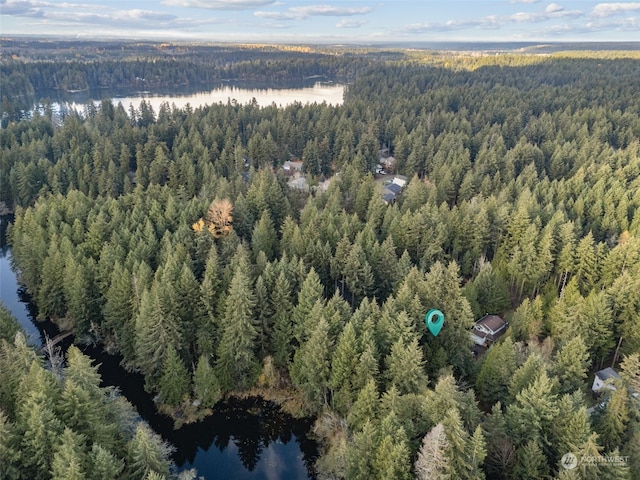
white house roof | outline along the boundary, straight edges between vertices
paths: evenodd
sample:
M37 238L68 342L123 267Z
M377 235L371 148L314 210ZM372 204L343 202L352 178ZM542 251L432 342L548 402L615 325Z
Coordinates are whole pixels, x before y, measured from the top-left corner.
M605 381L611 378L619 378L619 376L617 372L610 367L609 367L599 371L594 374L603 381Z

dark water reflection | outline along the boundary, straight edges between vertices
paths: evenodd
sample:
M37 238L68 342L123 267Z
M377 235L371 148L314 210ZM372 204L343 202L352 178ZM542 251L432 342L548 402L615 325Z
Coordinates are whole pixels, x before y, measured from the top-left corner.
M107 354L100 346L86 345L79 347L98 364L103 386L116 386L135 407L140 415L154 430L175 447L173 459L179 471L196 468L200 476L208 479L306 479L314 477L313 465L318 456L317 443L308 436L312 423L312 419L295 419L283 412L273 403L254 397L247 399L231 399L216 405L213 415L198 423L187 425L174 431L172 419L157 412L151 395L144 391L144 380L141 374L128 372L121 367L121 356ZM6 241L6 229L11 217L0 217L0 299L9 308L29 337L31 344L41 345L46 337L53 338L60 332L53 322L34 322L37 313L26 292L18 283L11 264L11 250ZM73 341L70 336L58 344L65 351Z

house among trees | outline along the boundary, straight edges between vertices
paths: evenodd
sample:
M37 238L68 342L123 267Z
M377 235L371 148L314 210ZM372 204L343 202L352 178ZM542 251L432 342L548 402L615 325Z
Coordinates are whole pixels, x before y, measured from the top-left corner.
M592 392L599 392L605 389L615 391L617 387L613 384L613 380L620 378L618 374L612 367L608 367L599 371L595 373L594 381L592 387Z
M392 181L384 186L383 191L383 199L386 204L393 203L400 192L406 185L407 181L406 177L398 175L394 177Z
M384 168L388 173L392 173L394 171L395 163L395 158L392 156L390 156L381 161L381 163Z
M283 165L283 171L286 176L293 176L297 173L300 173L302 170L302 161L286 161Z
M505 333L508 323L497 315L487 314L476 322L471 332L471 337L474 343L479 346L488 348L490 346Z
M393 173L395 165L395 158L390 155L389 147L384 147L379 150L379 160L378 162L381 168L388 173Z

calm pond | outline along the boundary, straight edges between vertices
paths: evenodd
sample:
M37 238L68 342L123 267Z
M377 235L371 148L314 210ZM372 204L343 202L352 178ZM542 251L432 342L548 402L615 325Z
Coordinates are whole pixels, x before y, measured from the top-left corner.
M131 104L137 109L143 99L151 105L156 115L164 102L182 108L189 105L193 108L219 103L230 103L246 104L255 101L260 106L264 107L274 104L280 108L298 102L303 104L310 103L324 103L338 105L343 104L344 85L327 81L318 81L318 79L310 79L303 82L297 82L278 88L257 84L251 84L236 82L222 82L214 88L206 90L199 88L186 89L182 87L180 93L173 91L131 91L95 90L71 93L52 90L38 93L38 98L49 98L54 111L63 111L75 110L82 113L89 102L97 102L104 98L110 98L114 106L121 102L126 111ZM35 108L42 108L41 104Z
M314 476L313 465L318 455L317 443L307 436L312 424L312 419L295 419L283 412L275 405L259 398L233 399L220 403L215 407L213 415L201 422L173 430L171 419L157 413L151 396L144 391L144 380L140 374L126 372L120 365L121 357L105 353L99 346L81 346L82 350L98 364L103 386L116 386L136 408L143 419L147 421L155 431L176 448L172 458L180 471L196 468L200 476L208 480L229 479L273 480L278 479L308 479ZM0 300L9 308L29 337L31 344L41 345L45 334L52 338L59 332L53 322L35 322L36 312L26 293L19 284L11 263L11 248L6 242L6 230L11 218L3 215L0 219ZM70 341L69 337L61 343L63 349L68 348Z

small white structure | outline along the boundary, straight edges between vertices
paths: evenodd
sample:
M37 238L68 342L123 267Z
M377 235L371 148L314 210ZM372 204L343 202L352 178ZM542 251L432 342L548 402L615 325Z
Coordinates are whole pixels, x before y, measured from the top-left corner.
M491 315L487 314L476 322L471 332L471 338L475 344L484 347L488 347L493 343L501 336L505 333L508 323L497 315Z
M595 373L594 381L592 387L592 392L599 392L604 389L615 391L616 387L613 383L614 380L620 378L617 372L610 367L604 369L599 371Z
M396 175L393 179L392 183L398 185L402 188L403 188L406 186L407 182L407 177L400 175Z

